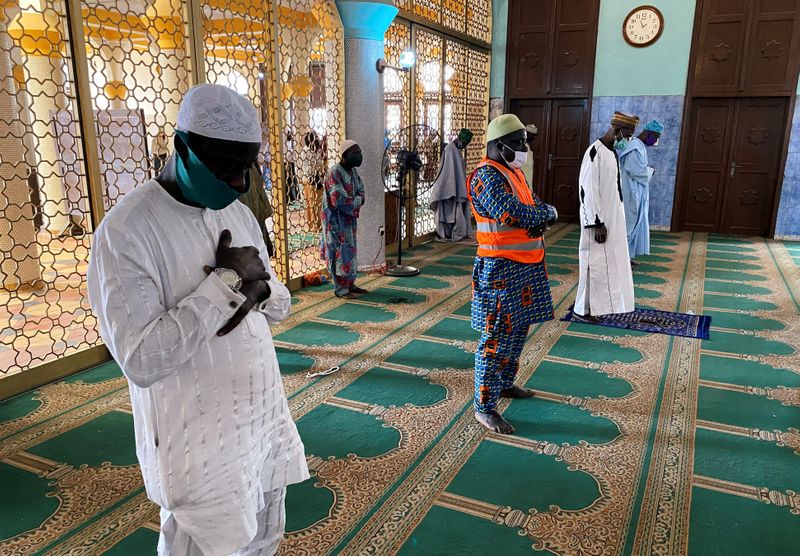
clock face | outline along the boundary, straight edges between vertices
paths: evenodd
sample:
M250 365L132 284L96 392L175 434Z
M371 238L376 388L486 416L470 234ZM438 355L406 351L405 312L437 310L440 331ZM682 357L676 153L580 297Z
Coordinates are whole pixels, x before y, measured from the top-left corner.
M663 29L663 18L660 12L656 8L649 6L643 6L633 10L626 18L623 24L623 34L627 42L633 46L642 47L653 43L658 39Z

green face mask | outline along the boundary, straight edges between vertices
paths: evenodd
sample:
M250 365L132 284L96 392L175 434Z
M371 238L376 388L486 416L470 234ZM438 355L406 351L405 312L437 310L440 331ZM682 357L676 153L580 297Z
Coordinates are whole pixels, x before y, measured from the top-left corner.
M233 189L225 182L220 180L205 166L188 145L188 137L186 133L176 130L176 135L184 144L188 152L188 159L184 160L180 155L176 153L176 180L182 194L189 200L199 205L212 210L220 210L230 205L243 194Z

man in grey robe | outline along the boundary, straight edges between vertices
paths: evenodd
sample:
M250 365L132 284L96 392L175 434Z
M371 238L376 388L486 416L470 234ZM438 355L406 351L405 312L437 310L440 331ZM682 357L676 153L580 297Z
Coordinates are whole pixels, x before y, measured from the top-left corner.
M444 150L440 173L431 190L430 207L436 214L437 227L436 231L438 239L444 241L459 241L472 235L471 210L466 188L466 179L465 162L460 151L467 147L472 138L472 133L468 130L462 129L456 140L447 145Z

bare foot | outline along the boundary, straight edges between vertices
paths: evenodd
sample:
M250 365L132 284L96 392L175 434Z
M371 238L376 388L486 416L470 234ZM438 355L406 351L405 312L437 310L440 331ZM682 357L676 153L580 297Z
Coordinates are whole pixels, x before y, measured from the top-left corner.
M511 434L516 431L513 426L502 418L497 412L483 413L476 411L475 416L476 420L491 431L502 434Z
M520 399L531 398L535 396L534 391L514 385L512 387L507 389L501 390L500 395L503 398L509 398Z
M368 290L367 290L354 285L349 288L350 293L357 294L365 294L369 293Z
M350 292L347 293L342 295L335 294L337 298L350 299L355 299L359 297L357 294Z

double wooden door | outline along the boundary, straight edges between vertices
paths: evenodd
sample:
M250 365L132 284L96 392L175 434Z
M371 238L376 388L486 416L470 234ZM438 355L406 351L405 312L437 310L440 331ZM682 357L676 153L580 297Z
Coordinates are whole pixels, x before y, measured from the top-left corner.
M539 132L533 153L534 165L533 190L546 202L555 206L561 222L578 222L578 179L583 153L588 146L589 126L589 100L580 99L549 99L511 100L511 112L519 116L523 123L536 125Z
M508 45L506 67L506 93L509 99L556 97L590 97L592 89L599 7L599 0L510 0L509 7Z
M759 96L763 95L776 96L777 92L793 93L797 83L797 69L800 52L800 0L702 0L698 8L690 83L691 95L698 96L725 94L730 95Z
M774 221L778 202L781 163L786 150L785 139L790 121L789 105L796 92L797 75L800 70L800 0L698 0L687 90L687 106L673 220L678 229L769 236Z
M682 176L685 184L681 228L687 230L764 236L769 234L779 178L778 174L783 147L783 138L789 103L787 98L708 98L693 100L690 110L691 129L688 139L685 169Z

